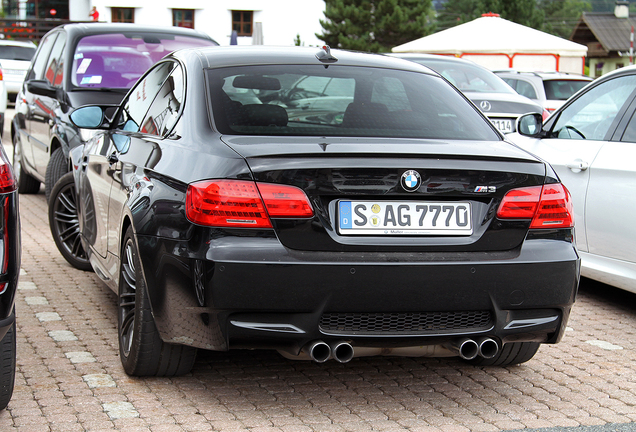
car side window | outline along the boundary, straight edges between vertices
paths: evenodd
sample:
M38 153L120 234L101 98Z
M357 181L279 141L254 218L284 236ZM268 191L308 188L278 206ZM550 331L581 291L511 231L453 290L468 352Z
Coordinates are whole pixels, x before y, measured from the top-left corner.
M535 90L533 86L529 83L525 81L519 80L516 85L515 90L521 95L526 97L530 99L537 99L537 95Z
M49 56L54 45L55 40L59 33L55 33L47 35L41 42L39 50L36 57L34 58L31 70L27 79L34 79L39 80L44 79L44 69L47 64Z
M185 86L183 73L181 67L177 66L165 81L159 92L150 107L144 119L141 124L141 132L161 136L166 136L172 129L178 118L183 103Z
M172 62L162 62L155 67L137 83L129 93L127 100L124 103L120 112L116 123L118 128L126 131L135 132L139 132L148 111L152 103L162 87L167 78L174 68L175 64Z
M591 89L584 94L563 110L555 123L550 135L562 139L581 139L604 140L617 116L625 104L632 99L636 85L636 75L621 76L603 83Z
M636 143L636 111L632 116L621 139L621 141L625 142L629 142Z
M45 71L44 77L52 86L61 87L63 82L63 55L66 39L66 33L60 33L50 54L48 64Z

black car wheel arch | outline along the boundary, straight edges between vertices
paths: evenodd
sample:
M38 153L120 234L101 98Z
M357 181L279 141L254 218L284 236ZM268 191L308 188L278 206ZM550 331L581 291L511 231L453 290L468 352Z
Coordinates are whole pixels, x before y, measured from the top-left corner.
M22 154L22 146L19 138L16 134L14 142L14 148L13 161L14 173L18 187L18 192L24 194L33 194L38 192L40 188L40 182L25 171L22 165L23 161Z

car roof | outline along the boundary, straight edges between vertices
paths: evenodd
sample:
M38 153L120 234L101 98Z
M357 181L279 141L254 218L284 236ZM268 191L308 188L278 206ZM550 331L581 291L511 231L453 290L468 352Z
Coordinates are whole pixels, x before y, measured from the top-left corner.
M81 37L91 35L128 32L143 33L164 33L194 37L210 40L218 44L217 42L204 32L186 28L170 26L149 26L130 23L69 23L53 28L49 33L63 29L71 37Z
M420 59L421 60L431 60L441 62L453 63L457 63L477 66L482 68L484 67L470 60L465 59L453 56L445 55L434 54L416 53L386 53L388 56L411 60L411 61Z
M284 47L268 46L222 46L218 47L194 48L177 51L174 55L179 56L191 55L195 52L208 63L203 67L215 67L286 64L317 65L338 65L386 68L422 72L432 75L438 75L437 73L426 67L413 62L379 54L365 53L334 49L329 51L337 60L333 62L322 62L317 58L317 54L326 52L323 48L288 46Z
M4 40L0 40L0 45L7 46L17 46L31 48L37 48L37 46L34 42L30 41L22 41L12 40L2 39Z
M519 71L511 69L505 70L496 70L492 72L496 74L502 76L532 76L537 77L543 80L564 80L562 79L579 80L592 81L593 78L580 74L565 72L558 72L554 71L550 72L534 71Z

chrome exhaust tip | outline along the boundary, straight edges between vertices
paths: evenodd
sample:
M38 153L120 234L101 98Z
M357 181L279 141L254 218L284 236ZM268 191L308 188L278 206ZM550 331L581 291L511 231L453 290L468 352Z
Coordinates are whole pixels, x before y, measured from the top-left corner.
M326 343L322 341L315 341L307 344L306 350L312 360L318 363L323 363L327 361L331 356L331 350L330 346Z
M480 356L487 359L494 358L497 354L499 350L499 346L496 341L490 338L483 338L478 341L479 351Z
M448 346L452 350L461 358L465 360L471 360L477 357L479 353L479 346L476 341L468 338L453 340Z
M331 344L331 354L335 360L341 363L346 363L352 360L354 356L354 351L353 346L346 342L337 342Z

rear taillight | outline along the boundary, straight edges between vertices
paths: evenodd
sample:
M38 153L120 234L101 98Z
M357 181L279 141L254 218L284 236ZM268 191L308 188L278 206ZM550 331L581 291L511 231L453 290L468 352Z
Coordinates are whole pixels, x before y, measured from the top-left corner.
M561 183L515 189L508 191L499 207L497 217L501 219L532 219L530 228L534 229L545 228L566 228L574 226L574 222L572 204L569 192Z
M544 122L548 119L551 114L552 113L548 110L550 109L543 109L542 112L542 118Z
M16 189L16 185L14 177L10 166L7 162L0 159L0 193L5 193L12 192Z
M280 218L308 218L313 216L313 210L304 192L300 189L292 186L284 185L235 180L213 180L199 182L189 185L186 196L186 217L194 223L207 226L253 228L268 228L272 227L269 217Z
M9 221L10 215L9 196L5 195L2 199L2 219L0 228L2 233L3 255L1 272L3 275L7 275L9 264L11 246L9 236ZM9 282L0 283L0 295L6 291L9 285Z

